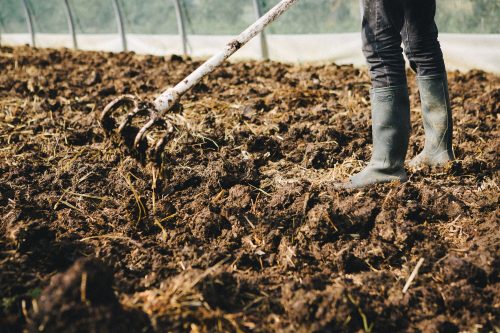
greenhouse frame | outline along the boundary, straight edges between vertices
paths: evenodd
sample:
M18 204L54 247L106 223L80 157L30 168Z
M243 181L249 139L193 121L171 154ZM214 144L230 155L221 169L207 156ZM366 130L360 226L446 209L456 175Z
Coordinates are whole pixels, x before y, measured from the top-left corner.
M178 0L125 1L121 0L0 0L0 42L5 45L18 45L27 44L43 47L68 47L81 49L117 52L124 51L158 55L175 53L197 57L205 57L215 53L233 36L237 34L274 5L277 0ZM250 43L234 56L238 59L269 59L288 62L334 61L340 63L364 64L359 33L360 17L359 0L301 0L296 7L267 29L265 34ZM437 20L441 33L440 38L449 68L465 70L475 68L496 72L500 71L498 59L500 40L500 28L495 14L500 11L500 2L493 0L444 0L438 2Z

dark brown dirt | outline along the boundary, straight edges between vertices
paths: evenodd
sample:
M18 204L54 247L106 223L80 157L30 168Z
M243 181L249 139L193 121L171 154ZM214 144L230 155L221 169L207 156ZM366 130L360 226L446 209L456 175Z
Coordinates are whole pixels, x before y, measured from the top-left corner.
M499 243L498 221L500 76L479 71L449 73L454 120L456 161L443 169L413 171L409 183L378 186L363 190L336 190L331 184L360 169L370 156L369 79L365 71L348 66L324 65L294 66L270 62L249 62L224 65L184 98L181 113L192 128L176 127L159 166L136 158L114 138L107 138L96 120L105 104L123 92L150 98L166 86L174 84L200 64L195 61L161 57L3 47L0 52L0 331L88 332L149 331L364 332L495 332L500 328ZM409 158L422 149L423 137L415 79L410 73L413 125ZM425 261L406 294L401 291L420 258Z

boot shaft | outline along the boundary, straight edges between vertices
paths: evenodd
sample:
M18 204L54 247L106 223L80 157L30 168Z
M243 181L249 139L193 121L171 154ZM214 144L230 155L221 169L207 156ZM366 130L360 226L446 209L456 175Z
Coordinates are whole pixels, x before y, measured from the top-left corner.
M372 163L376 163L380 167L391 169L401 168L403 166L408 147L408 141L410 129L410 110L408 90L406 86L393 86L395 87L375 88L371 91L372 101L372 130L373 144Z
M425 133L425 142L424 151L431 156L437 154L446 154L453 159L452 144L452 138L453 128L452 117L446 73L441 75L420 77L417 78L421 101L423 122Z

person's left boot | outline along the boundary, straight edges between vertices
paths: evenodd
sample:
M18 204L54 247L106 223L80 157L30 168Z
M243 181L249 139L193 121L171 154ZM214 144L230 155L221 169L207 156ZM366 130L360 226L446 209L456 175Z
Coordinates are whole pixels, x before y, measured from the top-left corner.
M417 78L421 99L423 123L425 132L425 143L423 151L415 157L409 163L409 167L416 168L426 165L431 166L441 166L454 159L454 155L452 147L452 137L453 127L447 80L446 73L440 75L419 77Z

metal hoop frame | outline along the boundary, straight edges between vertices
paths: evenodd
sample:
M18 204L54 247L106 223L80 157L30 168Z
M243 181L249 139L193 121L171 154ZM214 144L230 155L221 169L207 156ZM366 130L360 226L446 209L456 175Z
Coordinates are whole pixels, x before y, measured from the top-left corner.
M69 3L69 0L63 0L64 3L66 16L68 24L69 31L72 37L73 47L74 49L78 49L78 46L76 32L75 27L74 18L71 7Z
M35 33L32 14L28 1L29 0L21 0L22 5L25 13L27 26L28 26L28 30L31 38L31 45L32 47L36 47Z
M118 32L120 36L122 44L122 48L125 53L127 50L127 42L125 28L123 14L121 6L119 0L112 0L115 16L115 17L117 24Z
M178 28L178 32L182 42L182 45L183 55L186 56L188 55L187 40L187 35L185 25L185 18L182 7L181 0L173 0L175 8L177 23Z
M269 58L269 51L268 47L267 38L265 33L264 31L259 35L261 51L261 56L263 60L268 60ZM261 0L253 0L253 4L255 13L257 19L261 17L262 16L264 12L262 2Z
M186 25L186 18L184 12L182 0L172 0L174 5L179 36L182 44L182 52L184 56L188 56L189 52L188 47L188 39ZM120 37L123 51L127 51L128 49L124 15L120 0L111 0L113 7L118 33ZM73 48L78 50L78 44L74 13L69 0L61 0L65 9L65 13L69 31L72 39ZM24 10L27 25L30 36L31 46L36 47L36 33L34 25L34 20L33 13L30 6L29 0L20 0ZM265 60L269 59L269 49L266 35L263 31L259 37L260 41L261 57ZM264 10L262 0L252 0L255 16L256 18L260 18L263 14Z

